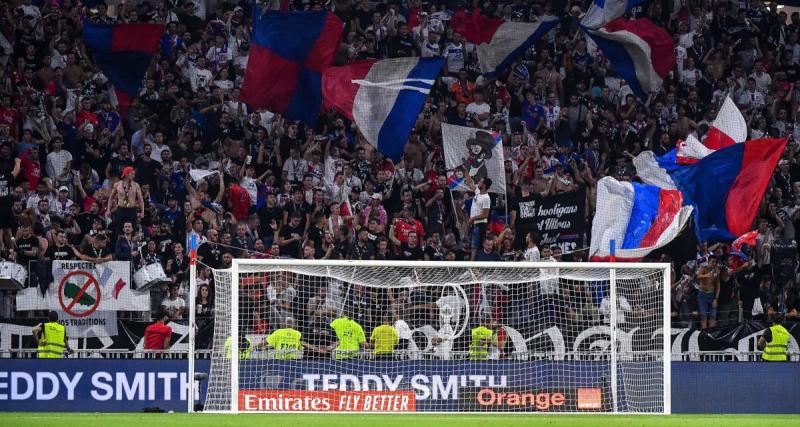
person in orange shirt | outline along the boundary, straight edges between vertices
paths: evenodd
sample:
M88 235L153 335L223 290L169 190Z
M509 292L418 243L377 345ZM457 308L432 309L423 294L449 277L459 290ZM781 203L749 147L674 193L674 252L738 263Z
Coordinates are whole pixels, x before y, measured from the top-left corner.
M468 80L468 74L466 70L463 69L459 71L459 76L458 80L450 86L449 90L453 95L455 100L460 103L469 104L473 102L474 98L474 94L476 87L475 83Z

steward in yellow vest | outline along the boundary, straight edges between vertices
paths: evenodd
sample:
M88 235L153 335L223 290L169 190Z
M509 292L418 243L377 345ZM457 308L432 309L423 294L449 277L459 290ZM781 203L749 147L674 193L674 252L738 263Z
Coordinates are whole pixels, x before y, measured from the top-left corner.
M488 355L490 346L498 346L497 338L492 328L491 322L488 318L484 317L479 326L471 330L471 341L469 347L469 359L475 361L483 361L488 360Z
M770 328L766 329L762 335L758 340L758 349L763 350L762 357L762 361L788 361L787 353L790 336L788 331L783 326L784 317L780 314L776 314L773 320L773 324Z
M72 352L68 345L65 327L58 323L58 314L54 311L48 312L48 321L33 328L33 334L37 347L38 358L50 358L57 359L62 358L65 351Z

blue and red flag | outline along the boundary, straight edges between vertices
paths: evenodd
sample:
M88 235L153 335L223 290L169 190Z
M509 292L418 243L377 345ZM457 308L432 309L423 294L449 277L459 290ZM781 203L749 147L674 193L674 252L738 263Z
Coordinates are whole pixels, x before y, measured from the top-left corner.
M676 64L676 59L672 37L662 28L645 18L628 21L621 18L608 23L604 27L597 29L582 27L584 31L596 44L617 72L630 86L635 95L641 98L647 98L649 92L654 92L660 89L664 79Z
M145 23L106 25L85 21L83 27L83 38L85 44L103 73L109 80L113 84L119 107L120 115L125 115L133 100L138 94L142 81L160 43L165 27L159 24L151 24Z
M786 138L753 140L735 144L714 152L692 165L684 166L676 165L667 155L660 157L638 155L634 162L639 176L644 182L668 189L677 189L681 191L687 204L694 206L696 234L700 241L731 241L751 230L761 200L788 141Z
M322 103L322 75L332 62L343 33L343 22L329 11L294 12L268 11L262 14L255 9L250 54L242 88L242 97L253 109L265 108L273 112L282 114L286 119L302 121L314 125L319 115Z

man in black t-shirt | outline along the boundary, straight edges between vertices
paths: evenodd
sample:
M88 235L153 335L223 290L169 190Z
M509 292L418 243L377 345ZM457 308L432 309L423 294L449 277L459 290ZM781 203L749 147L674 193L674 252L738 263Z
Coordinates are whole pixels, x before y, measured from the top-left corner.
M20 237L16 242L17 249L17 262L22 265L27 267L29 262L37 259L39 252L39 241L38 237L34 236L32 232L30 224L24 224L19 227Z
M301 257L301 245L304 237L304 231L301 225L301 214L298 212L293 212L288 223L281 228L278 237L277 242L280 247L280 255L298 259Z
M300 220L299 226L303 232L300 234L305 234L305 231L309 228L311 220L310 216L311 210L311 205L304 200L303 191L299 188L293 191L293 198L284 206L283 217L283 223L288 224L290 216L297 212Z
M350 246L349 255L349 259L354 260L370 260L374 259L375 251L368 239L368 231L363 228L358 231L358 238L356 242Z
M408 232L408 241L401 244L396 257L398 260L411 261L424 260L424 255L422 250L419 246L417 233L414 231Z
M200 261L212 268L220 268L222 264L222 248L219 244L219 234L217 230L211 227L206 234L207 240L201 244L197 250L197 255Z
M48 247L44 255L45 260L52 261L73 260L77 259L76 251L67 241L67 234L62 230L57 233L55 239L55 244Z

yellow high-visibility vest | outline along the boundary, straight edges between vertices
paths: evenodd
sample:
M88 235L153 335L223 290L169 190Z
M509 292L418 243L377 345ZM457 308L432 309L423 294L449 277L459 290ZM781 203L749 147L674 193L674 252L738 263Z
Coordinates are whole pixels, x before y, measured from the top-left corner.
M762 360L767 361L787 361L787 355L790 333L781 325L774 325L770 327L772 340L766 344L764 351L762 355Z
M43 326L41 337L38 349L38 358L62 358L65 347L65 339L66 335L64 326L56 322L46 322Z

